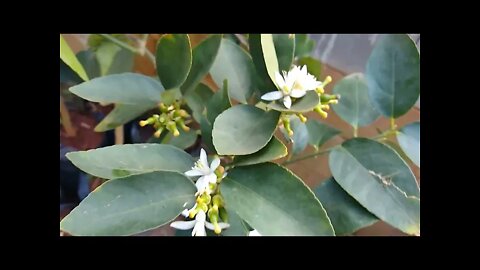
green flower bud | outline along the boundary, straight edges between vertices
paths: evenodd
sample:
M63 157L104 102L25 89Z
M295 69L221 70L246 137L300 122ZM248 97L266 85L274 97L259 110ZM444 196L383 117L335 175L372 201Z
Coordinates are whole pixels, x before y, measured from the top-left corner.
M213 205L219 207L224 206L224 201L223 197L219 194L213 196L212 201Z
M219 215L222 221L228 223L229 219L228 214L226 208L223 207L219 209Z

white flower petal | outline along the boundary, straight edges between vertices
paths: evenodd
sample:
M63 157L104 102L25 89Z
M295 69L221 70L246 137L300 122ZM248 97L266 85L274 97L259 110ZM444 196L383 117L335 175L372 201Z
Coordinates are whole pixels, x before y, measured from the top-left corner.
M217 169L220 164L220 160L219 158L215 158L211 163L210 167L210 171L213 172Z
M191 169L193 170L190 170L184 173L186 175L191 177L196 176L200 176L204 174L203 172L196 169Z
M275 72L275 80L279 89L283 89L286 84L285 85L285 81L284 79L279 72Z
M306 91L298 89L293 89L290 94L291 97L298 98L303 97L306 93Z
M213 231L214 229L214 225L211 223L207 221L205 223L205 227L208 229Z
M197 222L195 225L194 229L192 231L192 236L206 236L206 233L205 228L203 222Z
M213 173L210 174L205 176L204 177L208 183L216 183L217 181L217 176Z
M181 214L182 216L187 217L189 216L189 210L188 209L184 209Z
M201 223L205 222L206 218L206 215L204 211L202 210L200 210L197 214L195 218L196 221L199 222L203 222Z
M197 193L194 195L201 194L206 191L206 190L208 187L208 178L207 180L204 176L200 178L199 179L195 185L197 188Z
M202 147L200 154L200 161L203 166L202 170L203 169L208 168L208 164L207 155L204 149Z
M270 101L277 100L281 99L283 97L283 93L280 91L274 91L265 94L261 96L261 99Z
M230 227L230 224L222 222L219 222L218 224L221 229L225 229Z
M307 67L305 64L301 69L301 74L305 75L309 74L307 72Z
M192 221L176 221L171 223L170 226L177 229L183 230L187 230L193 228L195 226L196 222L195 220L190 220Z
M251 231L249 232L249 236L263 236L256 230Z
M291 108L291 104L292 102L290 96L285 96L283 99L283 103L286 108L289 109Z

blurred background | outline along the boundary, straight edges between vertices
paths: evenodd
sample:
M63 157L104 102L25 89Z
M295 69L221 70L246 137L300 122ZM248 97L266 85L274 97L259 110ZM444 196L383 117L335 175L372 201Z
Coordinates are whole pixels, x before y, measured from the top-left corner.
M120 128L101 133L94 131L94 127L114 108L110 105L96 104L82 100L68 92L69 87L82 81L61 61L60 70L61 123L60 128L60 220L90 192L101 184L103 180L93 178L80 171L65 158L65 154L71 151L86 150L116 144L145 142L149 138L142 135L142 131L137 124L140 117L131 121ZM156 72L151 57L155 52L156 43L162 34L151 34L147 35L131 34L125 35L135 42L145 42L145 48L152 54L139 55L87 34L62 34L66 41L77 56L87 63L92 63L91 58L95 55L100 65L87 68L90 77L126 72L134 72L156 77ZM321 61L322 69L319 80L323 81L328 74L334 79L326 88L326 92L331 93L335 83L350 73L364 72L367 60L376 42L382 34L308 34L315 43L311 56ZM312 189L331 176L328 164L328 155L323 155L316 158L305 160L286 166L305 181ZM326 148L352 137L352 128L336 115L334 110L330 110L328 119L322 119L315 113L308 113L307 117L311 117L327 123L343 132L322 146ZM359 230L353 235L406 235L398 230L380 221L371 226ZM358 129L358 136L372 137L378 134L377 129L386 130L389 126L389 120L381 117L372 124ZM420 98L411 110L396 121L399 128L408 123L420 120ZM175 231L167 225L139 235L174 235ZM189 34L193 48L209 34ZM420 183L420 169L409 161L409 166ZM216 91L218 87L208 75L203 82ZM420 51L420 34L408 34L412 39ZM66 129L65 117L61 117L67 112L71 130ZM309 145L304 154L313 153L314 148ZM286 158L276 161L280 164ZM108 69L103 68L108 63Z

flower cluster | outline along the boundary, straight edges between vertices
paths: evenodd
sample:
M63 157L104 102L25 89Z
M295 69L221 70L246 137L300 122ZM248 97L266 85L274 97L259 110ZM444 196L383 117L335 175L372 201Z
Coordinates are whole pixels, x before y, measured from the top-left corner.
M190 209L186 209L181 213L185 217L193 220L186 221L176 221L170 224L171 227L182 230L192 229L192 236L206 236L205 227L213 231L217 234L220 234L222 230L229 227L228 220L228 215L225 208L225 204L218 185L226 175L218 157L214 158L210 165L208 164L207 155L204 149L201 149L200 157L192 169L184 173L190 177L200 176L195 183L197 190L195 194L196 198L196 204ZM207 222L207 215L209 220Z
M188 112L180 108L180 102L176 101L173 104L168 106L163 103L159 103L159 107L161 114L155 114L151 117L145 120L139 122L140 126L153 125L156 131L154 134L155 137L159 138L162 132L166 129L174 134L172 136L179 136L179 132L177 128L177 125L181 127L185 132L189 131L191 129L186 125L190 120L190 116Z
M268 101L282 100L283 105L288 109L292 109L292 103L305 96L308 91L316 91L319 97L319 104L312 110L318 113L321 117L326 118L329 114L325 111L330 109L329 104L337 104L340 97L337 95L330 95L325 93L324 87L333 80L328 75L323 82L317 81L314 75L308 74L306 64L301 68L295 65L289 72L282 71L283 76L278 72L275 73L275 81L278 88L277 90L265 94L261 96L261 99ZM307 118L300 112L283 112L281 118L283 126L290 136L294 135L290 125L290 115L295 114L302 122L306 122Z

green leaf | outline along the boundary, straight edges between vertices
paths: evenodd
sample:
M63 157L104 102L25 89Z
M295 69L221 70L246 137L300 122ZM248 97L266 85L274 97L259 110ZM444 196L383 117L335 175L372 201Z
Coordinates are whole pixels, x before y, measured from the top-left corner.
M89 79L83 67L68 44L65 40L61 34L60 36L60 57L62 61L66 64L81 77L84 81L88 81Z
M199 123L203 112L205 109L207 104L214 94L212 90L206 85L200 82L194 90L186 92L184 96L185 101L192 111L192 115L195 120Z
M254 69L252 60L246 51L236 44L231 41L223 38L216 58L210 70L210 73L217 86L221 86L224 80L227 79L229 84L229 96L234 99L242 103L247 103L247 99L249 99L253 92L254 88L254 83L253 79Z
M322 69L322 63L318 60L312 57L308 56L304 57L303 57L298 60L298 64L299 66L303 66L306 65L308 73L314 76L319 80L320 78L321 73Z
M247 236L249 232L249 231L245 226L241 218L233 211L228 211L227 209L229 218L228 224L229 222L230 226L230 227L222 231L221 235L224 236Z
M88 76L88 78L92 79L100 76L100 67L98 61L94 52L90 50L85 50L77 53L76 56L78 60L81 64L85 70Z
M302 152L306 147L309 141L309 136L308 131L306 125L302 122L301 122L299 118L295 117L291 119L291 127L293 131L294 132L292 137L293 145L292 151L293 155L296 155Z
M255 67L257 73L260 79L259 86L261 94L267 93L277 89L275 82L275 72L279 72L279 66L273 41L273 38L271 34L249 34L249 47Z
M96 51L96 55L99 63L101 74L101 76L107 75L108 71L110 68L116 55L121 49L122 48L118 46L112 42L106 41L108 42L102 42L102 43Z
M309 136L309 143L317 148L319 148L330 139L337 135L341 133L340 131L334 128L315 119L308 119L306 123L307 128Z
M201 115L200 122L200 126L202 138L202 142L206 145L210 153L217 153L215 148L213 144L212 136L212 132L213 126L210 122L205 115Z
M289 71L293 61L295 48L295 40L294 35L286 34L272 34L276 55L278 60L278 64L279 70Z
M193 165L194 161L192 157L183 151L171 145L151 144L133 144L117 145L106 147L85 151L70 152L66 156L74 165L89 174L105 179L109 179L144 173L154 171L174 171L182 173L189 170Z
M234 166L243 166L256 164L270 161L278 159L283 157L287 155L287 147L279 140L274 136L273 136L266 146L257 152L249 155L240 156L236 156L234 162Z
M134 105L155 106L161 99L161 93L164 89L161 83L147 76L133 73L124 73L122 74L117 74L96 78L78 85L71 87L69 90L73 93L87 100L96 102L111 103L118 103Z
M318 94L314 91L308 91L306 95L292 102L292 105L290 109L287 109L284 105L282 100L271 102L267 107L278 111L285 112L307 112L311 111L317 106L320 101Z
M150 109L152 109L156 105L150 106L152 105L133 105L121 104L117 103L112 111L93 129L97 132L102 132L110 130L127 123L132 120L138 117Z
M329 219L323 207L310 189L296 176L286 169L274 163L263 163L255 165L233 168L222 182L221 191L225 199L226 206L231 212L232 208L240 217L257 230L263 236L278 235L335 235Z
M402 149L409 158L420 168L420 122L415 122L407 125L400 129L397 135L398 142Z
M379 117L379 113L374 108L369 99L368 92L368 87L365 79L363 73L354 73L345 77L336 84L333 90L333 94L339 94L341 98L339 103L332 105L333 109L340 117L351 125L355 129L359 127L368 125L375 121Z
M414 42L405 34L390 34L382 37L376 44L367 62L366 71L370 99L375 106L384 116L397 118L405 114L415 103L418 99L420 92L420 56Z
M323 183L314 190L315 194L322 204L326 211L331 221L337 235L348 235L362 228L369 226L378 221L378 218L369 212L338 185L332 177L327 180L323 181Z
M192 207L195 201L195 185L185 176L176 172L159 171L130 176L108 181L89 194L86 198L61 221L60 228L73 235L80 236L121 236L130 235L146 231L168 223L174 219L186 208Z
M419 187L412 172L406 163L401 159L399 155L388 146L366 138L356 138L347 141L330 153L329 164L332 175L340 186L366 209L384 221L406 233L418 235L420 230L420 210Z
M180 135L176 137L171 134L173 133L169 132L168 132L166 136L163 138L162 143L165 144L169 144L177 147L181 149L186 149L193 145L196 141L197 139L197 135L195 130L194 129L190 129L190 131L186 132L181 129L179 129L179 131Z
M192 52L189 38L187 34L167 34L162 36L158 42L156 52L156 67L158 76L163 86L167 89L179 87L184 83L189 73L192 63Z
M217 91L209 101L207 104L207 117L210 123L213 123L218 115L222 113L224 111L231 107L231 105L228 94L229 93L228 89L229 85L227 80L224 80L223 85L223 87Z
M228 109L219 115L214 122L212 134L213 139L213 143L219 155L245 155L254 153L263 148L270 140L277 125L279 119L280 113L275 111L266 112L251 105L238 105Z
M182 93L186 94L195 89L201 81L208 73L216 58L220 45L222 39L220 34L213 34L204 40L193 49L192 56L192 65L189 73L185 81L181 87Z
M295 57L302 57L309 56L314 48L315 46L315 41L309 38L307 34L295 34Z
M109 75L114 74L118 74L127 72L131 72L133 71L134 63L134 53L126 49L121 49L115 56L108 70L107 74Z

